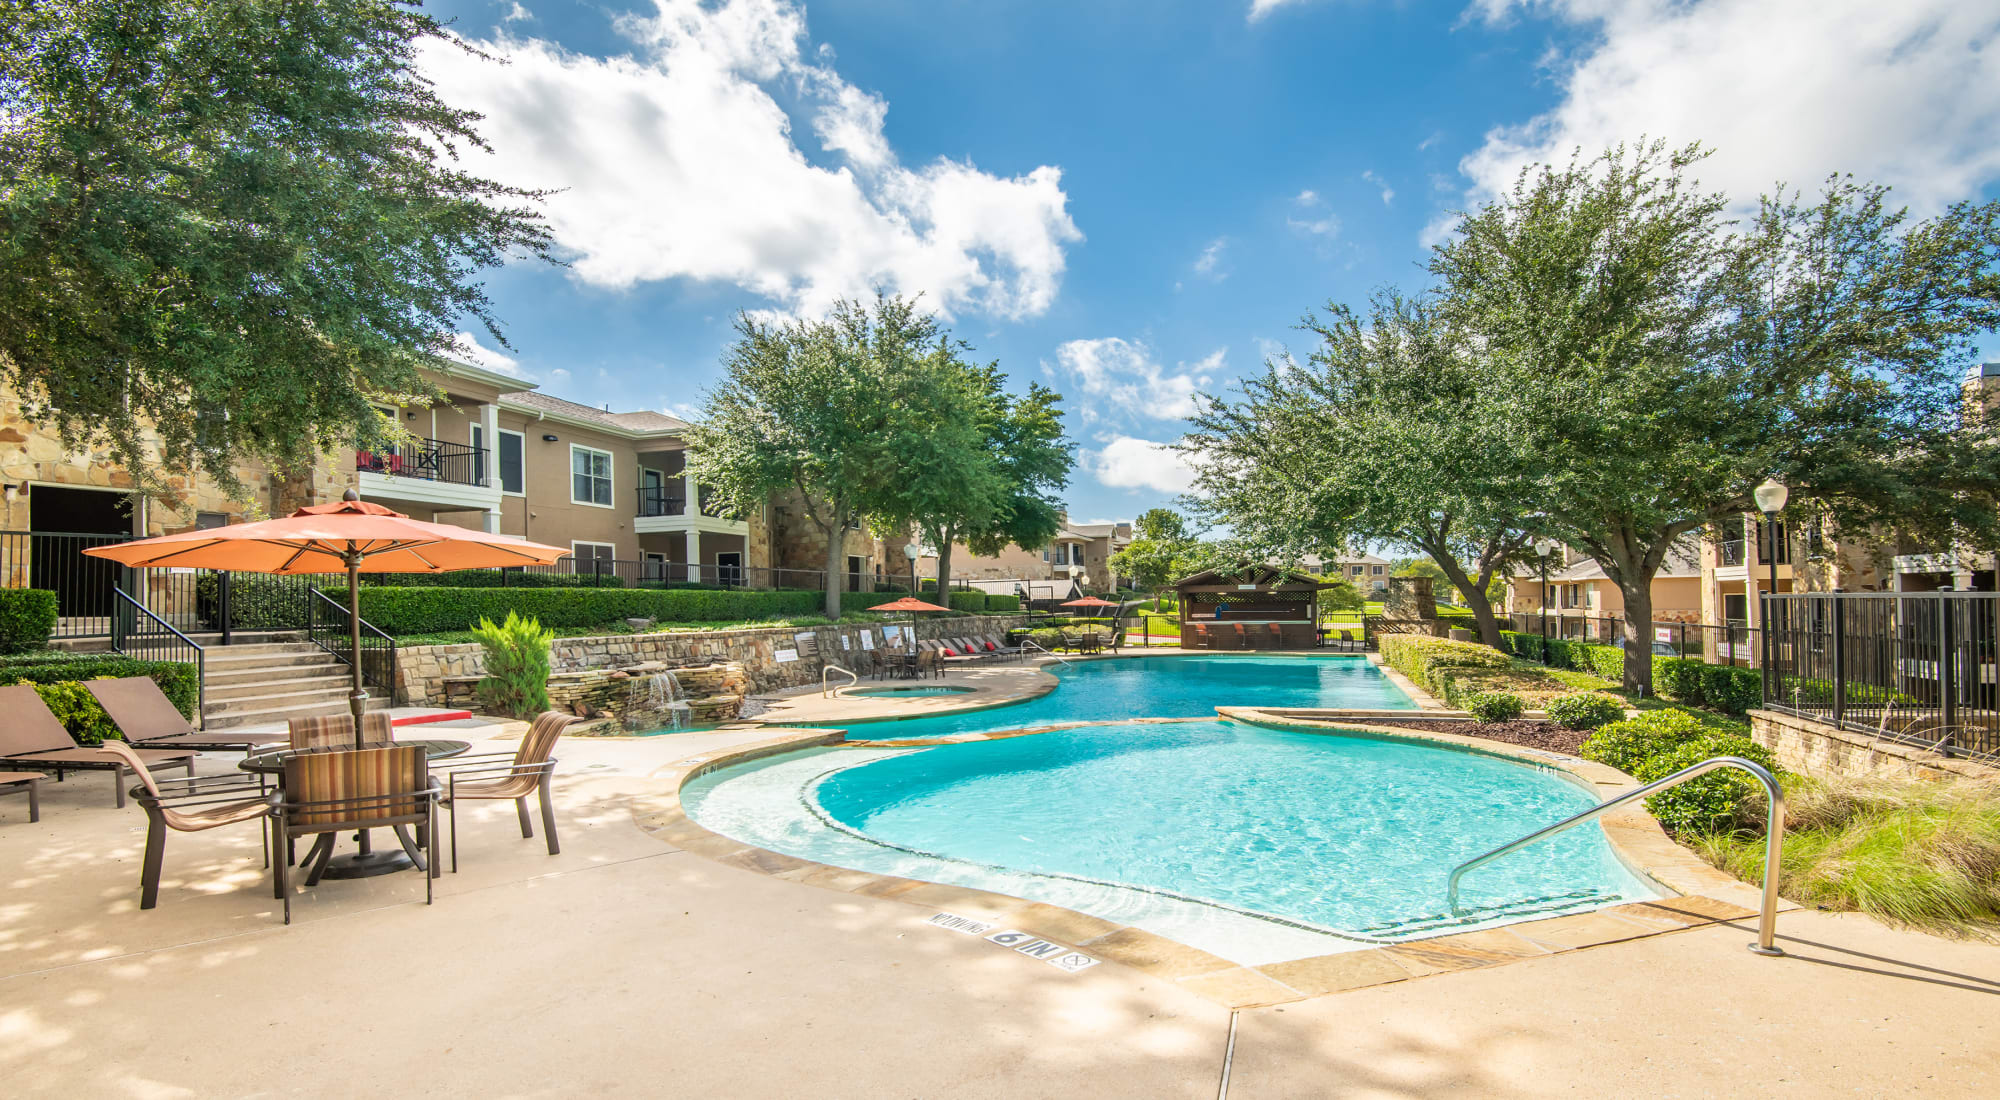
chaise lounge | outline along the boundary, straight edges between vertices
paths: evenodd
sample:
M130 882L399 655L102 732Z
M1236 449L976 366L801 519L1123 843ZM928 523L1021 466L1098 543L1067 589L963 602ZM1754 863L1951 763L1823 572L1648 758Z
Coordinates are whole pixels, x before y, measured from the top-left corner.
M54 773L59 782L69 770L108 770L112 772L116 807L124 807L126 794L125 779L131 772L125 761L108 751L81 746L49 709L30 683L0 687L0 713L7 716L0 724L0 767L29 769ZM182 749L139 749L136 755L150 768L183 766L190 777L194 776L195 751Z

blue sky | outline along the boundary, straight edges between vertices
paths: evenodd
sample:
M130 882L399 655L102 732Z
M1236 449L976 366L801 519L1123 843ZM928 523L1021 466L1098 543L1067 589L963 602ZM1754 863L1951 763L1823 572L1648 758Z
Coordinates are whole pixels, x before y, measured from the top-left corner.
M2000 171L2000 9L1932 0L1460 0L1008 0L451 0L426 6L500 63L435 49L423 61L450 101L482 111L494 154L472 164L513 184L564 188L548 208L572 268L513 265L488 280L514 351L481 355L575 401L692 414L742 310L801 315L876 287L922 293L983 356L1064 392L1080 460L1067 497L1076 520L1123 518L1172 499L1188 475L1159 445L1178 436L1190 391L1217 390L1296 337L1297 319L1328 300L1359 301L1379 285L1421 286L1426 248L1459 209L1503 186L1522 163L1649 134L1717 147L1703 180L1745 202L1780 179L1809 186L1836 169L1892 184L1919 212L1991 194Z

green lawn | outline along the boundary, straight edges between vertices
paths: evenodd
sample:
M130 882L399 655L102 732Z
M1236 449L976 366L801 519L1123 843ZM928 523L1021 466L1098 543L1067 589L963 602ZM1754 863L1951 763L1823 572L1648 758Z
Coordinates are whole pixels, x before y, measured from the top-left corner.
M1544 668L1537 662L1515 658L1513 664L1516 669L1540 671L1573 689L1595 691L1616 695L1639 711L1674 710L1688 714L1704 724L1722 732L1748 736L1750 731L1749 722L1713 711L1688 706L1656 696L1639 696L1623 691L1620 685L1589 673L1570 669Z

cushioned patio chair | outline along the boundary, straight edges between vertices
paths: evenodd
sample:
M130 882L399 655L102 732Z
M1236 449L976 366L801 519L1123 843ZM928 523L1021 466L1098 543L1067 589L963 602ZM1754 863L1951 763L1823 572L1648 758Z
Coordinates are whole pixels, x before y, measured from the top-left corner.
M49 709L30 683L0 687L0 753L0 768L54 772L59 783L70 770L111 770L116 807L125 806L125 779L130 767L124 759L100 749L81 746ZM181 749L165 750L139 749L138 756L149 768L183 767L191 778L197 753Z
M458 861L456 811L460 800L514 800L523 839L534 837L526 798L531 794L538 795L548 854L560 854L550 789L556 760L552 754L559 737L580 718L550 710L536 717L514 753L498 752L455 757L443 767L446 785L443 800L450 813L452 871L456 874Z
M150 677L140 676L85 681L85 686L132 745L143 748L231 751L284 745L287 740L286 734L225 731L202 732L195 729Z
M299 837L380 828L420 827L420 843L428 849L428 859L423 862L427 905L433 902L433 880L438 872L436 857L436 808L443 789L429 775L424 747L408 745L357 750L300 752L284 761L284 792L273 807L275 841L284 849ZM291 910L289 859L272 859L275 896L284 900L284 921L289 925ZM307 870L306 886L317 884L333 848L328 837L316 849L317 855Z
M292 749L351 749L355 747L354 721L351 714L339 714L288 719L288 743ZM386 711L367 711L362 715L362 741L369 745L387 744L394 741L393 722Z
M28 800L30 823L39 822L40 783L44 778L42 774L34 772L16 772L0 771L0 795L25 794Z
M139 751L120 741L106 741L103 750L121 759L141 781L132 794L148 816L148 830L141 876L141 910L152 909L157 903L167 831L198 832L252 820L268 822L272 812L270 794L258 776L240 774L164 780L156 779ZM269 834L260 823L266 867L270 861Z

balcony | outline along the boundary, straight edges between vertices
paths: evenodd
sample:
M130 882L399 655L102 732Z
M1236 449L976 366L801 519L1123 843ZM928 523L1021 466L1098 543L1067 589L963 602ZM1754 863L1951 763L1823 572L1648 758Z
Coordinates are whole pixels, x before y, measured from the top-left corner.
M466 444L427 438L413 438L387 450L356 450L355 464L364 498L384 497L448 508L471 509L490 509L499 507L501 491L486 481L487 451Z
M697 531L721 534L746 534L748 529L746 523L729 515L705 487L701 491L697 509L690 509L683 484L677 483L669 487L641 487L637 489L634 529L639 534Z

